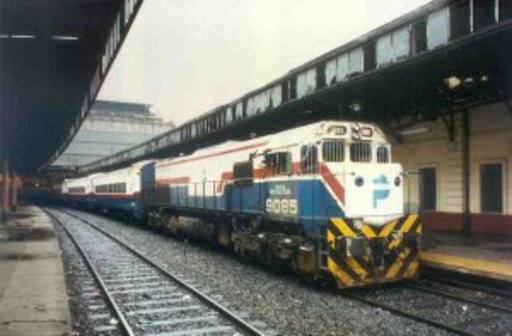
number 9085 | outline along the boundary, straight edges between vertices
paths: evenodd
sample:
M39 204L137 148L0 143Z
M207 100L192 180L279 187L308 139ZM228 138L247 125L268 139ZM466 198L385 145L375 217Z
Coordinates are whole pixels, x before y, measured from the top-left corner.
M266 212L269 213L282 214L287 215L285 214L296 215L298 212L298 203L296 199L270 199L270 198L266 200Z

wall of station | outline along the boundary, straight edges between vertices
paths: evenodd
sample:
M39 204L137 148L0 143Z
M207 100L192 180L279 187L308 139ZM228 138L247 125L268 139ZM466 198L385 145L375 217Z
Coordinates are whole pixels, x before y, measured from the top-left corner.
M432 122L426 122L403 130L402 142L394 146L394 160L402 163L407 174L405 181L405 199L407 211L419 211L423 214L424 222L427 228L448 231L462 231L464 216L464 155L463 116L460 112L453 117L454 132L453 141L450 141L448 129L442 119ZM503 233L512 234L512 115L502 103L479 107L469 110L470 200L472 231L483 233Z

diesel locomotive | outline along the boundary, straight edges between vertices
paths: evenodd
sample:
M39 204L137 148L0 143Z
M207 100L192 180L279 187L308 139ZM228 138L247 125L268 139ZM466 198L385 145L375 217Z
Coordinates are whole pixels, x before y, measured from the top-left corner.
M376 125L357 122L324 121L245 141L231 141L173 158L139 163L124 169L63 181L62 192L65 200L92 209L127 212L148 226L169 231L174 235L206 240L232 248L237 253L249 258L255 258L269 264L288 265L298 273L312 278L331 279L341 288L416 278L418 274L419 245L421 234L421 224L417 214L404 213L403 184L404 174L400 164L392 163L391 146L382 132Z

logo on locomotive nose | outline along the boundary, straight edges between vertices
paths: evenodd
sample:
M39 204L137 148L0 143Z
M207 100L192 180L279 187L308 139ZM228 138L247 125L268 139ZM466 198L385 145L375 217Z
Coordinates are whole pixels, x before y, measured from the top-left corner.
M389 181L385 175L380 175L380 176L372 181L374 186L373 195L373 208L376 209L379 201L382 201L388 198L390 193L389 185Z

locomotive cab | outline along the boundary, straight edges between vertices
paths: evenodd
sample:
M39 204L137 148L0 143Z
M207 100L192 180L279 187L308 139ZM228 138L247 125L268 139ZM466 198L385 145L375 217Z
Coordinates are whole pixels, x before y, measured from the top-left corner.
M335 196L341 212L337 216L329 217L325 234L327 241L326 252L319 251L319 255L325 255L325 266L336 281L339 287L348 287L418 277L418 248L421 225L416 214L404 214L403 205L403 169L400 164L392 162L391 147L384 135L376 126L368 124L350 123L344 124L333 122L326 124L317 147L322 150L319 156L319 173L331 195Z
M327 131L327 137L322 138L321 147L320 174L331 174L344 188L344 217L360 220L373 226L380 226L403 215L403 203L402 180L403 170L401 164L391 163L391 147L379 130L371 126L353 127L349 128L342 126L331 126ZM337 134L337 138L332 136L331 133Z

